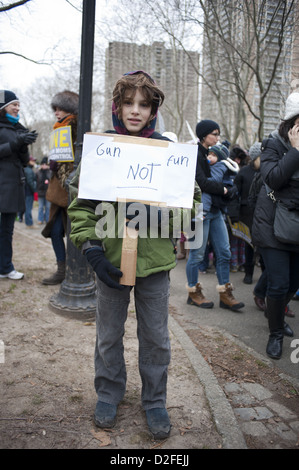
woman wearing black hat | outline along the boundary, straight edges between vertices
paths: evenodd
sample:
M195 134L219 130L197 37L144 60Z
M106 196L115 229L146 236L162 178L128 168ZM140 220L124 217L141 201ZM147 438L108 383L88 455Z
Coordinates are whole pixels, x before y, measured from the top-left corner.
M34 143L38 134L34 131L30 132L23 125L19 123L19 116L20 102L16 95L12 91L6 90L0 90L0 215L0 278L6 278L17 280L24 278L24 274L15 270L12 260L12 244L14 224L17 212L25 212L25 181L24 168L29 161L28 145Z
M229 280L229 265L231 256L227 228L223 217L222 210L226 205L223 195L229 197L230 190L225 187L223 183L217 182L210 179L211 175L209 164L207 157L209 147L216 145L219 140L220 132L219 124L211 120L201 120L196 127L196 134L199 139L196 175L196 180L203 193L211 194L212 198L211 208L203 207L204 216L203 227L203 242L201 247L197 249L190 249L186 269L187 279L188 283L187 287L188 295L187 303L193 305L203 308L212 308L214 304L205 298L202 292L202 287L198 280L199 265L203 261L208 238L211 242L216 259L216 272L218 280L217 290L220 295L220 307L236 311L244 307L243 303L236 300L232 293L233 287Z

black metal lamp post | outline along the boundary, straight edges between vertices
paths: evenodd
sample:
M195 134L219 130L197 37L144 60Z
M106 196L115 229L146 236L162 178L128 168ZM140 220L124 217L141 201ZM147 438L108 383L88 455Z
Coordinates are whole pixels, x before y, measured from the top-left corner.
M49 301L50 305L56 312L80 319L88 319L94 317L96 308L96 290L93 271L82 254L72 243L69 238L70 228L70 222L68 219L67 234L66 276L61 285L59 293L52 296ZM83 2L80 75L79 105L77 135L77 141L75 151L75 158L74 167L77 168L80 162L82 154L83 140L84 133L91 130L92 81L93 71L94 34L95 20L95 0L89 0Z

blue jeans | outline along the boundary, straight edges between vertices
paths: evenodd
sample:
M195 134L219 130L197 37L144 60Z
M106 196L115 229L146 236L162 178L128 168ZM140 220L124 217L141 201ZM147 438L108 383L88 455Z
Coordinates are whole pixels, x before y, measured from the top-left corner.
M26 195L25 200L26 209L25 210L25 224L29 226L33 226L32 210L34 197L33 194L31 195Z
M137 325L137 335L139 342L139 371L142 382L142 404L144 409L159 407L165 407L168 370L170 359L170 345L168 329L169 272L160 272L144 278L136 278L136 284L134 290ZM95 349L95 388L100 400L110 404L117 405L124 398L127 377L124 356L123 336L125 331L125 326L130 298L131 287L127 286L121 291L107 286L96 277L97 283L96 344Z
M202 246L198 249L190 249L189 256L186 266L186 271L188 284L189 288L195 286L198 282L198 274L200 265L204 259L207 242L210 239L216 259L216 273L219 285L223 285L229 282L230 260L231 256L228 232L227 229L222 212L219 210L215 212L208 212L203 221L203 241Z
M49 218L49 214L50 208L51 203L44 197L38 197L38 221L42 223L44 222L48 222Z
M271 298L276 299L280 299L284 297L289 293L294 293L297 291L299 283L299 253L289 251L279 250L272 248L258 248L262 256L266 268L267 278L267 290L266 295Z
M56 258L57 262L64 261L65 261L66 257L66 252L64 240L64 228L61 209L59 209L56 215L56 217L51 230L51 237L52 245Z
M12 244L14 225L16 216L16 213L1 213L0 218L0 274L7 274L14 270L14 266L12 262L12 257L13 253Z

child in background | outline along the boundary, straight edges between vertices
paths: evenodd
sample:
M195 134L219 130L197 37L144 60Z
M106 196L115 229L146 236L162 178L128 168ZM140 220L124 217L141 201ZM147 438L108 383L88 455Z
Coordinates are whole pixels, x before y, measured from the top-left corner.
M98 397L94 418L96 425L102 428L113 427L116 421L117 408L124 396L126 388L126 371L123 347L123 338L132 286L121 286L118 282L123 273L119 270L121 259L122 239L118 237L99 239L96 234L96 224L102 216L96 213L96 207L102 201L86 200L75 198L71 203L68 210L71 226L70 239L84 254L96 273L97 293L97 306L96 321L97 335L95 353L95 387ZM156 439L163 439L169 436L171 426L166 407L166 396L168 369L170 358L170 348L168 324L169 272L176 264L173 241L169 238L150 238L148 227L147 237L138 239L138 253L134 291L139 345L139 370L142 382L142 403L150 431ZM114 130L108 132L156 139L169 140L155 131L156 118L159 106L163 104L164 94L147 73L140 71L125 74L117 82L113 92L112 115ZM79 168L71 184L71 194L75 195L78 187ZM118 204L113 202L117 221Z
M217 145L210 147L207 158L209 162L211 169L211 177L207 179L224 183L228 188L233 186L233 177L238 173L239 169L238 164L229 158L229 150L225 145L221 144L217 144ZM210 210L212 203L212 198L211 194L203 192L202 197L205 209Z

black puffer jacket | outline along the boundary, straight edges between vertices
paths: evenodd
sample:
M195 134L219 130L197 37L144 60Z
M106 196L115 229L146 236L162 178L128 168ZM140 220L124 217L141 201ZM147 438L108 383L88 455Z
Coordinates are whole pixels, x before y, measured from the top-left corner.
M16 141L17 134L26 131L25 127L18 123L14 125L2 116L0 119L0 213L10 213L25 212L25 181L24 168L27 164L29 160L29 154L27 145L25 145L18 151L13 152L10 144Z
M277 130L270 135L269 139L265 139L262 144L261 166L260 169L263 180L271 189L275 191L276 198L280 199L289 207L295 208L299 209L299 151L292 147L279 136ZM273 227L275 212L275 205L267 194L265 185L263 184L258 197L254 214L252 233L253 241L256 246L263 247L269 247L282 250L299 252L299 245L283 244L277 241L274 235Z

